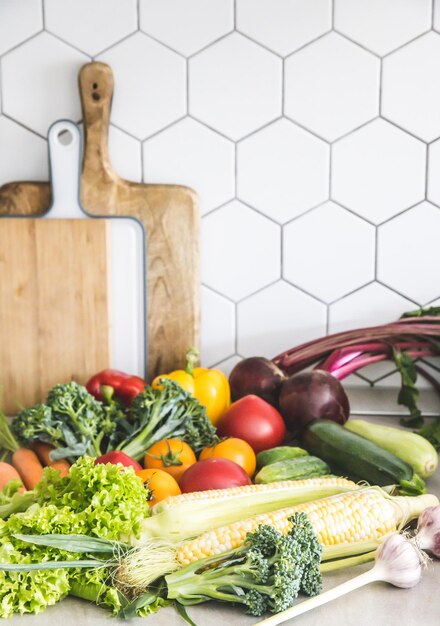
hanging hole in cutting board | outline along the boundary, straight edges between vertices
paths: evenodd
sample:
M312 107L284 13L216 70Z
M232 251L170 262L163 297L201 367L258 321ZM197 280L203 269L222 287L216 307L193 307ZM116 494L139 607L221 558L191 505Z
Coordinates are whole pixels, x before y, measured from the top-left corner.
M71 145L74 139L72 133L68 130L62 130L57 134L57 139L59 143L65 146L67 146Z

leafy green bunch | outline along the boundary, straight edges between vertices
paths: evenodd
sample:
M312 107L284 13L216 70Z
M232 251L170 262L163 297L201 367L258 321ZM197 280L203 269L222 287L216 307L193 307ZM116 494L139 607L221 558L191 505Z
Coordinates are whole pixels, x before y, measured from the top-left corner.
M8 617L14 613L38 613L70 593L96 601L110 608L116 613L121 610L121 596L109 581L109 571L107 567L80 569L59 569L28 571L8 571L11 565L46 563L50 561L72 561L77 559L77 555L67 550L30 543L16 536L54 534L58 536L67 534L95 536L117 541L121 535L134 533L139 534L141 520L149 514L148 498L149 491L132 469L110 464L94 464L93 459L85 457L73 465L68 475L62 479L58 471L45 467L43 480L39 483L35 491L35 502L25 512L10 515L7 520L0 520L0 617ZM10 491L3 493L0 502L5 502L20 495Z

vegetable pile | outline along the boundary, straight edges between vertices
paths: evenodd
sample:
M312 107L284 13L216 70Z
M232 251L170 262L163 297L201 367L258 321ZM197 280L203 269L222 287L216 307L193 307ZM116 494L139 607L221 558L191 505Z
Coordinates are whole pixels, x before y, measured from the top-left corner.
M259 356L242 360L231 373L229 382L220 371L195 367L197 352L188 350L186 369L160 375L150 385L138 377L112 370L97 373L84 387L73 381L50 388L43 403L22 410L10 421L0 413L0 618L17 613L38 613L69 594L89 600L124 618L147 615L172 603L184 619L193 625L184 607L214 600L231 603L258 617L269 611L275 614L261 623L279 623L372 580L386 580L402 588L420 580L421 549L439 556L440 504L425 484L438 468L438 453L424 435L350 418L349 401L340 380L363 365L392 357L398 365L404 383L400 398L411 410L411 420L422 419L416 405L415 373L421 370L417 358L439 354L440 318L438 310L415 312L393 324L335 335L299 346L270 361ZM322 573L375 560L372 572L329 594L320 592ZM408 583L387 573L405 562L414 574ZM415 536L400 533L411 520L419 520ZM316 598L291 606L300 593Z

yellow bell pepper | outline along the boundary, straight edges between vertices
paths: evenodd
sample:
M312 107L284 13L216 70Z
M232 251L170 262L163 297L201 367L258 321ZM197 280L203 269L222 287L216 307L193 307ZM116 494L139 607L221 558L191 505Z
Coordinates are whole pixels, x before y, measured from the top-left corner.
M198 399L200 403L206 407L207 416L215 426L230 404L230 388L228 380L225 374L219 370L198 367L194 367L195 363L199 360L199 352L194 348L192 348L186 353L187 365L185 370L175 370L168 374L156 377L152 382L153 388L160 388L160 378L168 378L174 380L184 389Z

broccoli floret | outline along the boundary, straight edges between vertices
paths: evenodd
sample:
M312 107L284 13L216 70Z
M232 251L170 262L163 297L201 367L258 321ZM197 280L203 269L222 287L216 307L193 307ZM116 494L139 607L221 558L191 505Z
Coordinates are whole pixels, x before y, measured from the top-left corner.
M101 455L101 443L110 441L124 415L122 411L114 406L106 406L88 393L86 388L75 382L56 385L48 393L45 404L40 404L21 411L12 422L12 430L23 443L29 443L36 440L48 442L57 447L51 454L53 460L67 457L73 460L81 455L88 454L95 457Z
M26 409L22 409L12 422L11 427L15 435L22 441L27 443L36 440L54 444L64 439L62 427L62 423L56 419L50 407L43 404L38 404Z
M134 398L130 407L129 416L131 423L138 426L130 434L118 447L131 457L139 460L144 454L146 450L159 440L171 438L179 438L185 441L197 452L206 447L211 446L218 442L216 430L206 415L206 408L194 397L183 389L177 382L163 377L161 381L161 389L148 387Z
M251 589L246 592L244 597L247 610L246 612L251 615L258 617L265 613L268 609L268 600L267 595L263 594L255 589Z
M243 604L248 613L258 617L268 610L274 613L280 612L290 607L300 592L310 595L318 593L321 588L320 563L322 550L307 516L303 513L298 513L288 519L292 524L289 534L285 536L269 525L261 525L254 533L248 533L246 540L240 547L223 554L211 556L189 565L165 577L168 588L168 599L174 599L183 604L194 604L212 599Z

